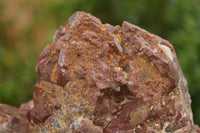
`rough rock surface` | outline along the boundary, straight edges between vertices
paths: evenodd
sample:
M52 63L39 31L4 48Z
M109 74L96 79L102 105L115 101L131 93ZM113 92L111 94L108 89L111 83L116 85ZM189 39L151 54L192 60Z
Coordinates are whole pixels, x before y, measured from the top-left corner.
M70 17L65 26L61 26L54 36L52 45L47 45L38 58L38 64L35 69L38 73L38 81L35 86L35 92L33 98L30 102L21 105L19 109L5 105L0 105L0 132L32 132L39 133L41 132L76 133L166 133L164 132L175 133L200 133L199 127L193 125L193 121L191 109L191 100L188 91L187 83L184 77L179 64L173 47L169 42L138 27L127 22L124 22L121 27L107 24L102 24L100 20L89 14L82 12L77 12Z

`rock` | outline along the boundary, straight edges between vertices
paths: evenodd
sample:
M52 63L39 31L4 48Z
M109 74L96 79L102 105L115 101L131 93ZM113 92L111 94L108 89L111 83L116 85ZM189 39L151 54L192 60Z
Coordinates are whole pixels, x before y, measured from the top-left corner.
M142 133L149 132L153 133L160 132L172 132L176 133L191 132L200 132L199 126L193 124L193 118L191 110L191 100L188 91L187 83L184 77L177 59L173 46L167 41L140 28L127 22L123 22L122 26L114 26L107 24L102 24L100 20L87 13L81 12L77 12L70 17L65 26L61 26L54 36L53 44L47 45L38 58L38 64L35 69L38 73L38 81L35 86L35 92L31 102L21 105L20 110L6 105L0 105L0 132L20 132L48 132L91 133Z

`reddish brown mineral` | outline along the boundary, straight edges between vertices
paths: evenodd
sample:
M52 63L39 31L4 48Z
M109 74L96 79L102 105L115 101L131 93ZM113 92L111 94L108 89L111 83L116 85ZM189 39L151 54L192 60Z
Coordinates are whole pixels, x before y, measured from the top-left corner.
M0 132L33 132L38 133L42 132L57 133L151 133L163 132L176 133L200 133L199 126L193 126L193 121L191 109L191 102L186 81L183 75L173 47L169 42L138 27L127 22L123 22L122 27L106 24L102 24L100 20L89 14L82 12L77 12L71 16L66 25L56 32L51 45L47 45L38 58L38 63L36 70L38 73L38 81L35 86L35 92L33 97L33 101L22 105L19 109L5 105L0 105Z

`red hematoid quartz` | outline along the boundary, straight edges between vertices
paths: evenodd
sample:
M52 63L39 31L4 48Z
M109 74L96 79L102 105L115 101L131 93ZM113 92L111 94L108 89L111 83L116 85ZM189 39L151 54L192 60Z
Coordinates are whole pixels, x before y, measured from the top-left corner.
M140 28L127 22L123 22L122 26L113 26L109 24L102 24L100 20L90 14L82 12L77 12L70 17L65 26L62 27L56 32L51 45L47 45L38 58L38 64L35 69L38 73L38 81L35 86L35 92L32 100L27 103L21 105L19 109L6 105L0 104L0 132L8 132L25 133L29 132L38 133L158 133L200 133L200 130L198 126L193 125L193 121L191 109L191 100L188 91L187 83L184 77L177 59L173 46L167 41Z

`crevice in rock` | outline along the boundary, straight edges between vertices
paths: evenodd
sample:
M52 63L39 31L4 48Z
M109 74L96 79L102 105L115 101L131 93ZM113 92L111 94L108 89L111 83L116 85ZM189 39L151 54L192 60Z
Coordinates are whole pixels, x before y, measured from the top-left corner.
M103 128L104 131L109 125L112 119L118 118L117 117L117 116L121 111L121 106L126 103L132 100L134 97L128 89L129 88L125 85L120 85L122 86L118 86L118 89L109 88L100 90L101 96L98 97L97 100L95 108L93 115L94 115L93 122L96 126L99 126Z

